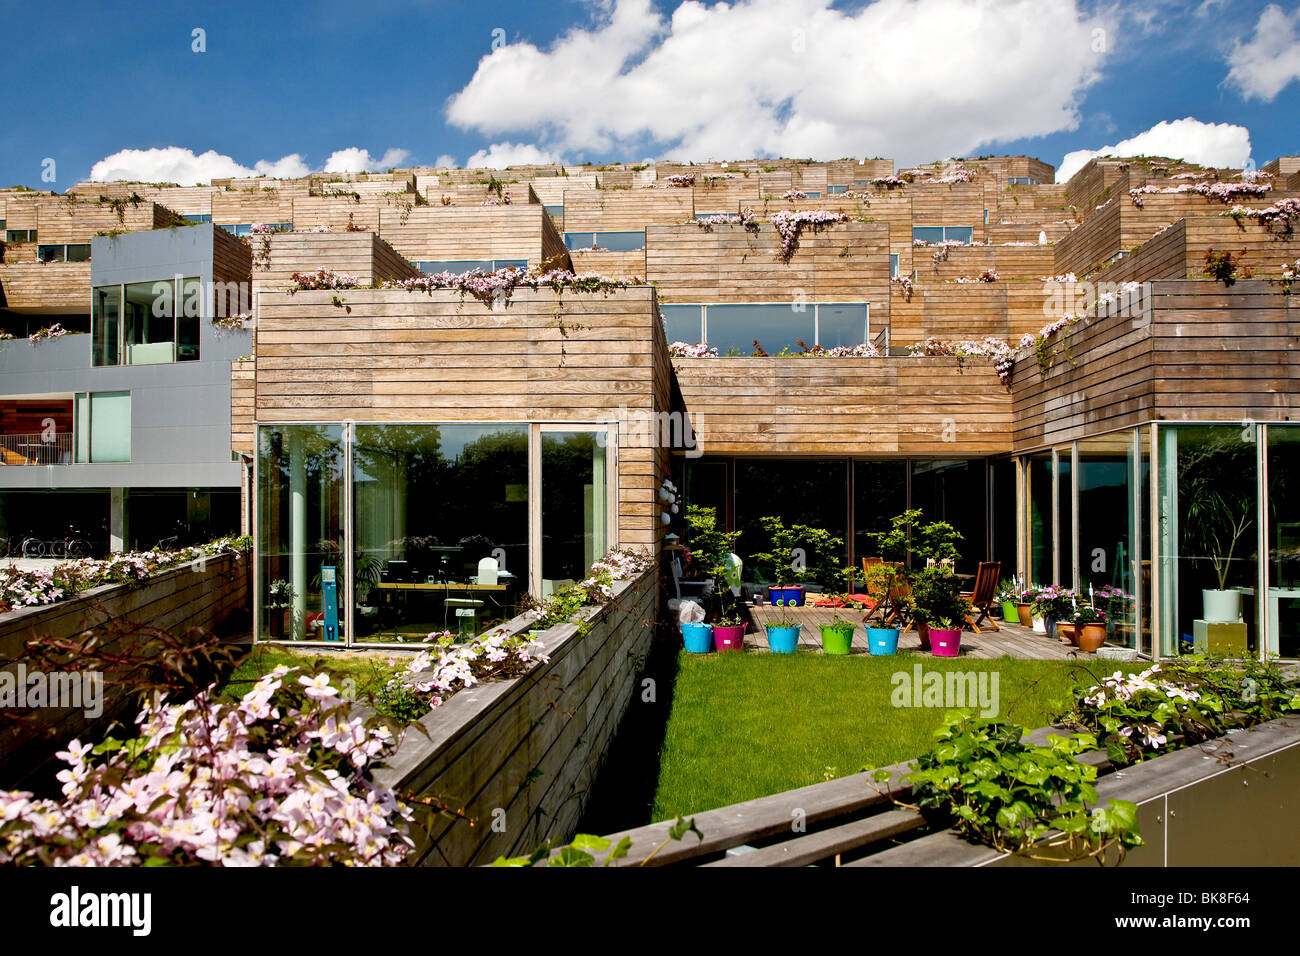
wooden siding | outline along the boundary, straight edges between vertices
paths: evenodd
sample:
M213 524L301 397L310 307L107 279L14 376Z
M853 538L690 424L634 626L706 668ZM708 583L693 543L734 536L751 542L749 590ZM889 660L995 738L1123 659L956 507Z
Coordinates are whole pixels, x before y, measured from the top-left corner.
M90 282L91 266L90 262L72 263L57 262L45 263L33 262L11 263L0 264L0 303L12 310L58 314L90 313Z
M673 359L679 387L702 453L749 455L853 455L969 457L1010 451L1012 423L1012 397L987 361L944 358L845 358L841 359L753 358L678 359Z
M257 422L301 421L434 422L601 422L617 420L621 414L651 414L667 409L666 347L652 288L636 287L607 294L517 290L505 306L494 309L472 297L444 291L431 294L349 289L345 307L334 306L331 292L262 293L255 337L255 413ZM624 430L618 448L620 542L651 547L659 540L658 510L653 493L664 476L665 453Z
M231 388L231 447L234 452L251 457L256 456L256 431L254 419L256 365L253 359L231 362L232 373Z
M1178 221L1146 242L1134 253L1116 261L1093 276L1098 281L1118 282L1197 278L1205 277L1207 255L1212 252L1230 252L1236 257L1239 273L1244 276L1280 277L1282 265L1294 263L1300 256L1300 237L1275 231L1256 221L1243 220L1240 224L1228 216L1190 218Z
M737 224L704 227L699 225L653 226L647 229L646 280L655 283L663 303L790 302L801 296L809 302L869 302L872 329L884 328L889 316L889 227L883 223L846 222L817 229L805 228L789 261L780 259L780 238L773 226L764 223L751 229Z
M674 225L691 221L694 213L692 190L683 188L668 189L614 190L596 190L591 194L566 191L564 217L566 232L594 231L631 231L642 230L652 225Z
M910 302L898 289L894 290L890 315L891 345L900 347L923 341L931 336L946 340L973 339L977 340L992 336L1015 343L1027 332L1035 332L1058 315L1047 315L1045 308L1050 292L1041 281L960 284L952 282L915 284Z
M1290 418L1300 404L1300 370L1294 357L1297 344L1297 305L1276 284L1265 280L1240 280L1230 288L1208 280L1167 280L1153 282L1149 311L1108 316L1076 328L1066 339L1075 364L1060 357L1044 379L1032 357L1017 360L1013 382L1016 418L1015 445L1020 451L1159 419L1230 421Z
M390 210L382 216L379 232L397 252L413 262L424 260L502 259L527 259L530 267L538 265L549 256L562 255L562 241L541 205L490 206L417 206L405 214Z
M422 274L373 232L311 233L275 233L266 238L269 256L262 256L260 249L261 237L253 237L254 255L258 258L253 274L256 291L287 286L294 273L314 271L322 267L355 276L366 287L374 281L411 278Z

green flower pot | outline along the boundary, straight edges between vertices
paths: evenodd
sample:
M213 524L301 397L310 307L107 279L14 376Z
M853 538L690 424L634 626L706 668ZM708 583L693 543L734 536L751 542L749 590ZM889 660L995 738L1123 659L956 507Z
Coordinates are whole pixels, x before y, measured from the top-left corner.
M830 625L822 625L820 628L824 655L848 655L851 650L854 627L838 627Z
M1004 601L1001 604L1004 622L1009 623L1020 623L1017 607L1016 603Z

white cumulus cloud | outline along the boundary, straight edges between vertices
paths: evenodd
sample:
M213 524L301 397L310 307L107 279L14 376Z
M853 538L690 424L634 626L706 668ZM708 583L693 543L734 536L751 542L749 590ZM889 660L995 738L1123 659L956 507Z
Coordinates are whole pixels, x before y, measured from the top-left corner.
M1288 15L1277 5L1271 4L1262 11L1256 24L1253 38L1247 44L1237 40L1227 58L1230 70L1223 82L1238 89L1246 99L1258 98L1270 103L1286 86L1300 78L1300 7Z
M544 150L533 144L503 142L492 144L486 149L480 149L468 158L466 168L486 168L499 169L517 165L544 165L562 162L557 154Z
M89 178L94 181L170 182L185 186L209 183L214 178L264 176L280 178L295 178L305 176L314 171L301 154L293 153L276 160L258 160L251 167L243 165L231 157L211 150L198 155L188 148L169 146L149 149L125 149L104 158L92 166ZM390 149L375 161L365 149L353 147L334 152L323 167L325 172L377 171L400 165L409 153L401 149Z
M1075 0L878 0L854 10L833 9L829 0L739 0L711 5L685 0L665 19L648 0L614 0L595 5L595 23L563 34L545 50L526 42L508 43L481 59L470 82L447 102L449 122L493 137L519 132L555 151L642 154L648 148L671 158L716 159L770 155L828 158L882 154L906 162L969 153L982 145L1076 129L1081 93L1098 78L1105 41L1095 31L1115 29L1109 21L1083 11Z
M1078 150L1067 153L1057 169L1057 182L1065 182L1091 159L1098 156L1115 156L1122 157L1140 155L1163 156L1215 167L1243 167L1251 153L1250 133L1246 127L1225 123L1205 123L1191 117L1161 122L1145 131L1118 143L1093 150Z
M323 168L326 173L359 172L372 172L381 171L400 166L409 154L407 150L394 148L387 150L379 159L373 159L367 149L354 147L334 151L327 160Z

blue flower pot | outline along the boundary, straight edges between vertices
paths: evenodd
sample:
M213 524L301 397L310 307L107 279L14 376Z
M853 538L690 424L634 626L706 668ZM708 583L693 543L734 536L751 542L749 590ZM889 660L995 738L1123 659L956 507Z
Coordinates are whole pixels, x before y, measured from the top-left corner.
M804 606L804 588L800 586L768 586L770 604L778 606Z
M709 653L712 649L712 625L705 623L686 623L681 626L685 650L689 653L698 654Z
M897 628L869 628L867 630L869 646L869 651L872 656L890 656L896 654L900 632Z
M801 625L797 625L793 627L785 627L767 626L766 630L769 648L772 653L795 654L798 645Z

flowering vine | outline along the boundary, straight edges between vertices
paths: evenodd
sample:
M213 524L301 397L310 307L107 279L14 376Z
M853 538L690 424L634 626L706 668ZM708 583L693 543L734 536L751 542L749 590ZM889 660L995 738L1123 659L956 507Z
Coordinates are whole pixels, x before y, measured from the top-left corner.
M779 212L771 216L770 221L782 238L781 261L788 261L793 255L798 243L801 232L806 227L812 227L815 231L835 223L849 221L846 213L824 210L801 210L803 211Z
M29 344L34 347L45 341L60 338L69 332L59 323L55 323L31 334L28 338Z
M1143 196L1154 194L1197 194L1225 204L1241 196L1262 196L1273 188L1267 183L1244 181L1242 182L1186 183L1175 186L1158 186L1150 184L1130 189L1128 193L1134 205L1143 209Z

